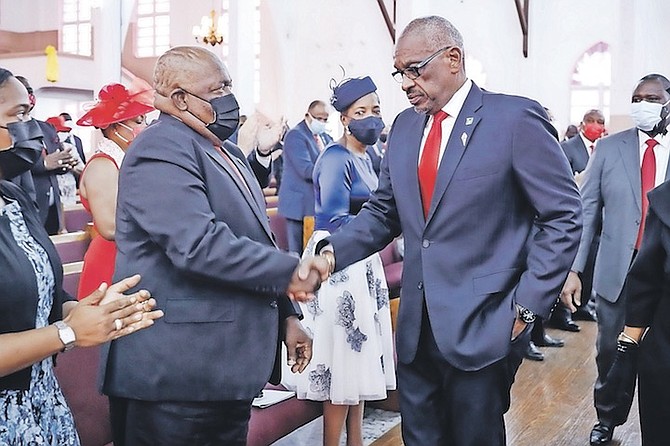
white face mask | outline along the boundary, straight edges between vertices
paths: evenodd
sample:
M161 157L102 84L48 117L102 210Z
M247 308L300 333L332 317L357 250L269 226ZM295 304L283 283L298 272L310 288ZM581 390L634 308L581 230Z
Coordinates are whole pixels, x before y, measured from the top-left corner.
M308 127L309 127L313 134L321 134L325 132L326 130L326 123L318 120L314 118L314 117L310 115L312 121L308 123Z
M65 142L70 136L70 132L58 132L58 137L60 142Z
M661 121L663 119L661 115L663 107L669 104L670 100L664 104L647 102L648 101L642 101L631 104L631 116L637 128L644 131L652 131Z

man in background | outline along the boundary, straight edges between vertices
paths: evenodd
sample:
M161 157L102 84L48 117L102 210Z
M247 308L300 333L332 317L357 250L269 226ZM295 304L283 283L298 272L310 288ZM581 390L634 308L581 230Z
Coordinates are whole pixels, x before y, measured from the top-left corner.
M596 362L598 374L594 389L594 403L598 419L590 435L590 445L603 445L611 442L615 426L614 420L617 407L613 395L608 394L607 375L613 363L617 349L617 336L622 331L625 320L626 296L624 290L624 282L631 263L637 253L643 231L647 208L647 192L668 179L668 162L670 150L670 138L667 133L670 80L659 74L650 74L639 80L632 94L631 114L636 127L605 137L598 142L584 175L581 191L584 214L584 228L577 254L561 294L562 303L573 312L582 301L582 285L579 275L584 272L594 239L602 226L602 234L595 261L592 290L595 295L598 328Z
M326 125L329 116L328 107L325 102L318 100L311 102L303 120L287 132L284 138L282 172L282 176L279 191L278 213L286 218L287 224L288 248L290 252L301 253L303 248L303 227L304 217L314 217L315 198L312 177L314 165L318 156L328 144L332 142L332 138L326 132Z

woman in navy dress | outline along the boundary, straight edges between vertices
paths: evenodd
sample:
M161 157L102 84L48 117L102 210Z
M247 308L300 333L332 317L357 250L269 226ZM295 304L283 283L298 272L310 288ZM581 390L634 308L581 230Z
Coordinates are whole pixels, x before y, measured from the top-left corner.
M339 445L342 430L346 426L348 446L362 445L362 422L364 401L385 399L387 390L396 388L388 290L380 257L376 254L330 276L328 281L323 283L314 300L301 306L304 314L303 325L313 335L314 355L308 368L301 375L290 375L287 379L287 387L295 389L298 398L322 401L324 405L324 446ZM366 148L376 142L384 126L375 85L369 77L359 79L349 79L333 89L332 104L341 114L340 118L345 130L341 138L327 147L318 158L313 173L315 193L315 231L308 242L303 256L314 256L317 243L353 218L376 188L378 180Z

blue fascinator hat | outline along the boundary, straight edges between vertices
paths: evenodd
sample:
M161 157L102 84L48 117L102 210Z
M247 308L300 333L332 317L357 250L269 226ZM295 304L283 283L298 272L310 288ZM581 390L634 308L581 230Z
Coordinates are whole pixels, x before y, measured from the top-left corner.
M332 87L331 105L339 112L345 111L348 107L362 97L377 90L376 86L370 77L366 76L367 77L346 79L336 86Z

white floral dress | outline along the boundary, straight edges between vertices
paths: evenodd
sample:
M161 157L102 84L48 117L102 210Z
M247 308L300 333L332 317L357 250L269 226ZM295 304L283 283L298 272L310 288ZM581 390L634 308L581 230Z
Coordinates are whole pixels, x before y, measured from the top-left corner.
M301 374L293 374L289 369L283 372L283 384L288 388L296 391L297 398L318 401L327 401L340 405L357 405L360 401L385 399L389 390L395 389L396 383L388 289L379 255L375 254L334 274L322 285L313 301L301 305L304 317L301 324L314 336L313 357L307 369ZM326 231L315 231L302 256L313 255L316 244L330 234Z
M73 418L58 384L54 371L52 356L32 365L30 386L28 390L0 390L0 445L63 446L75 446L80 445ZM18 245L24 250L32 265L37 279L39 297L35 328L46 327L53 303L53 290L55 282L53 271L46 252L30 234L26 225L18 202L12 202L0 209L0 215L6 215L9 219L12 234Z

